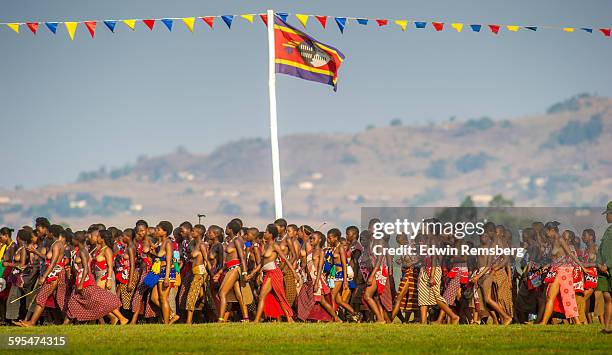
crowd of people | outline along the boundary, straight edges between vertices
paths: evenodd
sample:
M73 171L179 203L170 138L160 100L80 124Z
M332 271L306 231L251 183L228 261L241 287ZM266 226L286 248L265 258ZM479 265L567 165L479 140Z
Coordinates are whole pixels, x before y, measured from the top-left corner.
M34 227L25 226L16 232L6 227L0 229L0 290L0 320L5 324L26 327L48 324L96 323L129 324L161 322L165 324L239 321L244 322L278 321L295 322L366 322L389 323L393 321L444 324L548 324L559 323L582 324L600 321L606 334L611 332L612 305L610 268L612 264L612 225L607 229L600 243L593 229L585 229L579 236L572 230L560 230L558 222L536 222L522 231L520 239L525 251L522 257L503 255L415 255L391 256L373 252L377 246L389 246L391 235L373 239L372 227L378 220L371 220L369 229L361 231L355 225L342 230L333 228L324 233L307 225L299 226L280 219L262 229L244 226L240 218L233 219L225 226L182 223L176 229L169 221L161 221L155 227L142 220L137 221L134 227L122 230L100 224L91 225L87 230L73 231L39 216ZM512 231L488 221L483 233L474 240L462 239L428 230L413 237L396 235L396 243L407 246L448 246L509 247L513 239ZM612 223L612 201L604 213L608 223Z

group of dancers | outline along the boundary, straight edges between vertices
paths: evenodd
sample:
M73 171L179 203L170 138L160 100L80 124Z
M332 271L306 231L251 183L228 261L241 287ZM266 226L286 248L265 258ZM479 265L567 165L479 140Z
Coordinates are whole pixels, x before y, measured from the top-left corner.
M6 282L0 295L0 312L5 324L28 327L44 324L103 323L126 325L147 322L175 323L284 321L289 322L367 322L390 323L395 321L444 324L589 323L597 319L609 333L612 309L610 267L612 260L612 226L606 231L599 248L594 230L586 228L579 237L571 230L560 231L558 222L536 222L522 231L521 242L526 252L522 257L503 255L404 255L395 257L373 252L389 247L391 235L373 239L373 219L366 231L352 225L343 231L333 228L324 233L307 225L298 226L280 218L261 231L254 227L245 227L240 219L233 219L225 226L182 223L176 229L169 221L161 221L154 227L139 219L133 228L123 229L96 224L83 231L72 231L39 216L34 228L26 226L15 233L7 227L0 229L1 274ZM484 226L484 233L471 242L428 230L414 237L396 235L396 243L407 246L446 246L511 247L512 231L488 221ZM607 222L612 224L612 204L606 214Z

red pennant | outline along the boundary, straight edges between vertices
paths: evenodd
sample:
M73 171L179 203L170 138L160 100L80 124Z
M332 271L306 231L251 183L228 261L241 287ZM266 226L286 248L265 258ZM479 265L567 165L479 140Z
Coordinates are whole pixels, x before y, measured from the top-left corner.
M610 28L601 28L600 30L604 36L609 37L611 36L612 29Z
M153 30L153 28L155 24L155 19L147 19L142 21L150 30Z
M384 26L388 24L388 20L384 19L376 19L377 24L378 22L379 27L382 26Z
M96 21L85 21L84 23L92 38L94 38L96 29L97 23Z
M207 17L202 17L202 20L208 24L211 29L213 29L214 21L215 18L211 16ZM266 23L267 25L267 20ZM266 17L267 19L267 16Z
M442 31L444 27L444 23L434 22L432 24L434 27L436 31Z
M327 28L326 27L327 16L315 16L320 23L323 28Z
M35 22L33 23L27 23L28 28L30 29L33 34L36 34L39 26L39 23Z
M268 24L267 21L267 14L260 14L260 17L263 22L266 26L266 28Z
M501 27L500 25L488 25L490 29L494 34L498 34Z

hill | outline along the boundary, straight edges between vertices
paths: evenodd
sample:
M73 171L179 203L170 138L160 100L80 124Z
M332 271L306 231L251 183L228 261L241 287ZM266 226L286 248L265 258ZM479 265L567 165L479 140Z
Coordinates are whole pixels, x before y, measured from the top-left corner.
M521 206L601 206L611 198L612 176L612 99L583 94L552 105L544 115L499 120L483 117L460 122L454 121L418 126L405 125L394 119L388 127L371 128L355 134L300 134L284 136L280 141L282 178L286 214L289 219L316 225L326 221L343 224L358 222L360 206L455 206L466 196L472 196L477 204L485 204L496 194L501 193ZM141 216L148 219L194 220L196 213L206 213L211 218L207 223L223 223L229 216L240 215L250 222L259 224L271 220L273 213L269 140L261 138L252 138L227 143L208 154L192 153L182 148L163 156L139 158L137 162L123 167L81 173L75 183L24 190L0 190L0 222L15 225L30 223L34 216L44 214L80 227L98 220L125 227Z

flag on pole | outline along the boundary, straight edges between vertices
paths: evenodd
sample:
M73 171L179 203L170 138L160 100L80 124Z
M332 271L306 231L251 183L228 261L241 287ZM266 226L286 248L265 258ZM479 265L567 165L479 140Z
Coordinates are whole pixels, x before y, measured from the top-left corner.
M345 57L340 51L333 47L322 43L318 41L301 31L289 25L278 16L275 16L274 21L275 53L275 69L276 73L281 73L312 81L323 83L334 86L334 92L337 88L338 71Z

